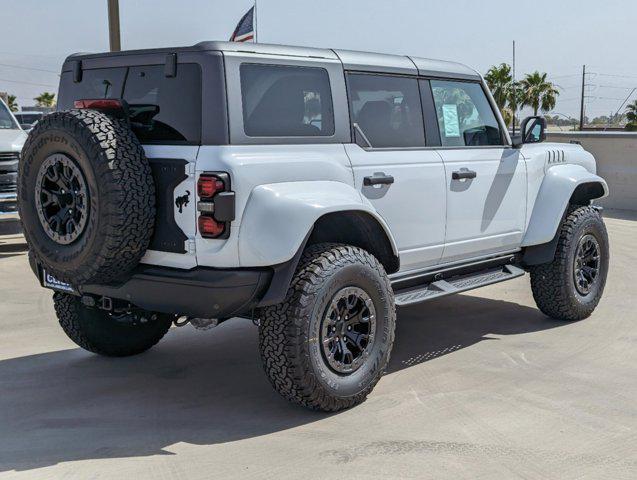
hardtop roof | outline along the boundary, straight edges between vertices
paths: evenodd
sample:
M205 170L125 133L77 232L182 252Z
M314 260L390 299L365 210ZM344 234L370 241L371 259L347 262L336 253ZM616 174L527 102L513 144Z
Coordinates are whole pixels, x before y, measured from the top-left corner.
M191 46L181 47L172 47L99 53L77 53L69 56L66 60L64 70L68 70L66 65L73 61L110 57L119 57L133 55L191 52L202 52L211 51L245 53L265 55L286 56L314 59L339 60L346 70L350 70L419 75L437 77L447 77L471 79L480 79L479 73L467 66L459 63L404 55L398 55L348 50L318 48L272 44L232 42L214 41L204 41Z

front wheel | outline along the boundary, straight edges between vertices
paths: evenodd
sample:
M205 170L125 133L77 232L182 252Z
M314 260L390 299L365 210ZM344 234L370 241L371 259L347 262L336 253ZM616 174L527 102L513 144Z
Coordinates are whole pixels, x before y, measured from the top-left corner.
M266 373L275 389L288 400L314 410L335 411L351 407L364 401L382 375L388 363L393 344L396 317L393 292L385 270L375 257L360 248L334 244L322 244L309 247L304 253L283 303L262 310L259 340L262 362Z
M543 313L557 320L572 321L580 320L590 316L599 303L605 286L609 263L609 243L606 228L599 212L591 206L571 207L561 226L555 257L551 263L535 266L530 270L532 291L537 305Z
M161 340L171 326L173 317L169 315L149 312L137 314L131 312L127 313L115 314L83 305L80 299L73 295L56 292L54 296L54 306L60 325L69 338L85 350L104 356L121 357L136 355L149 349Z

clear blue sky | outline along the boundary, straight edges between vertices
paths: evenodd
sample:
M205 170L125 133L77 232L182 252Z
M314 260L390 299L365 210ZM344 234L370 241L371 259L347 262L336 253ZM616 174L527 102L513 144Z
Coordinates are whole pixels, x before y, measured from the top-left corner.
M637 14L637 2L629 0L535 0L531 1L477 0L390 0L260 0L258 4L259 40L263 42L367 50L453 60L469 64L483 73L493 64L510 61L512 39L518 42L518 72L522 74L537 69L547 72L564 89L556 111L577 116L581 65L586 63L594 74L589 77L589 95L596 97L588 100L588 115L592 117L616 110L632 87L637 87L637 29L634 24ZM32 104L32 98L44 90L56 91L58 70L65 56L76 51L102 51L108 49L106 0L1 0L3 41L0 45L0 89L17 95L20 104ZM120 0L123 49L192 44L202 40L227 39L241 15L252 5L252 0ZM37 68L54 72L19 69L14 66Z

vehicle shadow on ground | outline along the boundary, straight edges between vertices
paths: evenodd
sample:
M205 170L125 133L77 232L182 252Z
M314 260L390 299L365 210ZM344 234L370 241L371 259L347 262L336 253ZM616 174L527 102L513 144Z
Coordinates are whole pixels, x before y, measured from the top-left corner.
M206 334L194 331L189 327L172 330L160 345L148 353L129 359L111 359L94 356L77 348L0 361L0 471L26 470L79 460L162 455L171 455L170 446L180 442L201 445L229 442L284 430L322 420L327 414L311 412L287 403L272 390L261 369L258 357L256 328L248 320L233 320ZM478 343L490 334L513 335L549 329L561 325L551 321L534 309L513 303L460 295L399 311L396 343L389 374ZM422 365L417 368L435 368L435 362L429 367Z

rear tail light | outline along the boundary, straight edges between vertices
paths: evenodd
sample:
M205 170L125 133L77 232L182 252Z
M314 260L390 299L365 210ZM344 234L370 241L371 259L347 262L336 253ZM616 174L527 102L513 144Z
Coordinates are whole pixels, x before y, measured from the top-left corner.
M234 192L230 191L230 178L228 174L223 172L217 172L213 173L205 173L201 174L197 182L197 192L199 199L197 203L197 208L199 212L198 223L198 230L200 235L205 238L228 238L230 231L230 224L235 216Z
M215 238L220 236L224 232L225 228L224 223L219 222L214 219L211 215L207 215L201 214L198 219L198 227L200 234L204 237L211 238Z
M215 196L216 193L220 192L225 190L225 185L223 181L219 178L215 176L211 175L201 175L198 181L197 187L198 197L205 199L209 199Z

